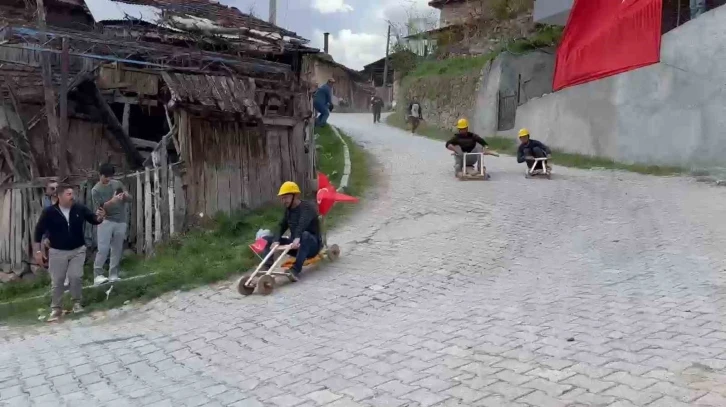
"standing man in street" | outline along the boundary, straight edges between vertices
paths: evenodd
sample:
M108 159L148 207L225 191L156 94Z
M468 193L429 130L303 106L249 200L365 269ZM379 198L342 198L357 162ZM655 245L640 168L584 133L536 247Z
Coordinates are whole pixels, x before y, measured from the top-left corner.
M100 180L93 188L91 194L94 207L103 209L106 215L106 221L97 228L98 251L94 263L94 284L99 285L109 281L113 282L119 280L119 266L123 252L123 245L127 230L127 218L126 203L132 200L121 181L110 179L115 174L112 164L106 163L99 168ZM110 253L109 272L109 279L104 276L104 265Z
M319 114L315 119L315 127L321 127L327 124L327 120L330 114L330 108L332 105L332 96L333 94L332 87L335 82L335 80L331 78L324 84L317 89L313 96L313 107Z
M33 246L35 261L42 265L45 261L44 256L41 250L41 241L47 232L50 243L50 248L48 257L49 271L52 287L51 312L47 322L57 321L62 316L62 298L64 291L64 280L68 277L74 313L84 312L81 305L83 266L86 254L84 227L85 222L97 225L101 224L105 215L104 211L99 208L95 214L86 206L74 202L74 192L72 186L64 185L57 188L58 198L57 203L44 209L39 219L34 232Z
M380 122L381 112L384 105L384 100L377 95L372 96L372 102L371 102L373 113L374 123L378 123Z

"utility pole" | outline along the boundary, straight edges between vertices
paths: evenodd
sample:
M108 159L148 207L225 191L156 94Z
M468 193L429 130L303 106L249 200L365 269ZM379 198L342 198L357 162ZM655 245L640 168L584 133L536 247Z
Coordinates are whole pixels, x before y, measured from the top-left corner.
M269 22L276 25L276 18L277 0L269 0Z
M392 103L392 91L389 92L387 87L388 71L388 59L389 53L390 35L391 27L389 22L387 32L387 40L385 56L384 62L383 85L384 89L388 92L386 97L389 99L389 103Z

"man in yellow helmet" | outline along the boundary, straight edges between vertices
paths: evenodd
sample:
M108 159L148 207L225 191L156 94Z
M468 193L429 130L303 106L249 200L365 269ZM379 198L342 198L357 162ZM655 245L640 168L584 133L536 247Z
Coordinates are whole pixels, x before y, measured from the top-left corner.
M278 195L285 208L285 212L276 235L265 237L267 243L263 257L268 254L272 244L276 242L282 245L292 244L292 250L288 253L296 257L296 261L290 271L294 280L297 281L305 261L316 256L322 248L322 242L317 203L300 199L301 190L296 183L289 181L281 185ZM291 237L281 237L289 228ZM265 266L269 268L273 262L271 258Z
M535 158L551 158L551 150L544 144L536 140L530 139L530 133L528 129L522 128L518 133L520 144L517 153L517 163L527 162L528 168L532 168L535 163ZM534 173L540 173L549 169L544 167L545 163L541 163L538 167L534 169Z
M455 167L456 175L460 176L463 170L463 153L480 153L484 151L484 148L488 146L487 142L477 134L472 133L468 130L469 125L467 120L463 118L458 120L457 125L458 132L449 140L445 144L446 148L455 153ZM476 164L479 158L478 156L467 156L467 166L472 166Z

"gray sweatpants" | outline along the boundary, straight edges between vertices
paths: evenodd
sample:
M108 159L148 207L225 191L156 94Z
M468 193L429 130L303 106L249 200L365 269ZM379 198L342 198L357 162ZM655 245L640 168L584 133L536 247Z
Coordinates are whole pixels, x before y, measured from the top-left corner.
M456 155L455 156L455 168L456 172L461 172L463 169L463 152L460 146L454 146ZM479 160L480 156L474 155L467 156L467 161L466 166L474 166ZM477 143L471 153L479 153L483 152L482 146Z
M62 307L62 298L64 291L64 283L67 277L70 288L70 293L74 302L80 302L82 294L82 286L83 266L85 261L86 251L86 247L82 246L73 250L59 250L50 248L48 261L52 287L52 295L51 308L58 309Z
M110 254L109 276L118 277L119 271L119 266L123 252L123 244L126 236L127 228L127 224L108 220L104 220L97 228L98 251L95 258L94 265L94 277L104 274L104 265Z

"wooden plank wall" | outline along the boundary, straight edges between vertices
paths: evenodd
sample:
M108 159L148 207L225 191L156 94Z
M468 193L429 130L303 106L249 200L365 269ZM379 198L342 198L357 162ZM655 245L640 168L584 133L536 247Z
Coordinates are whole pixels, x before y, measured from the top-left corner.
M190 213L213 216L218 212L228 213L243 208L258 208L275 199L277 191L282 182L289 180L297 181L302 187L307 186L305 177L307 168L304 146L304 124L290 126L247 126L239 122L229 121L212 121L194 117L182 111L177 116L182 157L186 164L187 206Z
M133 198L132 202L127 206L129 223L126 246L141 255L151 256L163 236L174 236L183 230L186 216L186 198L178 165L171 165L168 172L169 178L165 184L163 178L157 175L161 170L157 168L115 177L124 183ZM20 275L31 267L32 249L31 243L35 226L42 210L42 189L32 188L0 188L0 269L6 272L12 271ZM88 180L76 186L76 201L92 208L91 192L96 180ZM93 249L97 246L95 227L87 224L85 229L86 245ZM163 184L168 189L168 198L164 201L159 191ZM169 208L168 217L161 217L163 207Z

